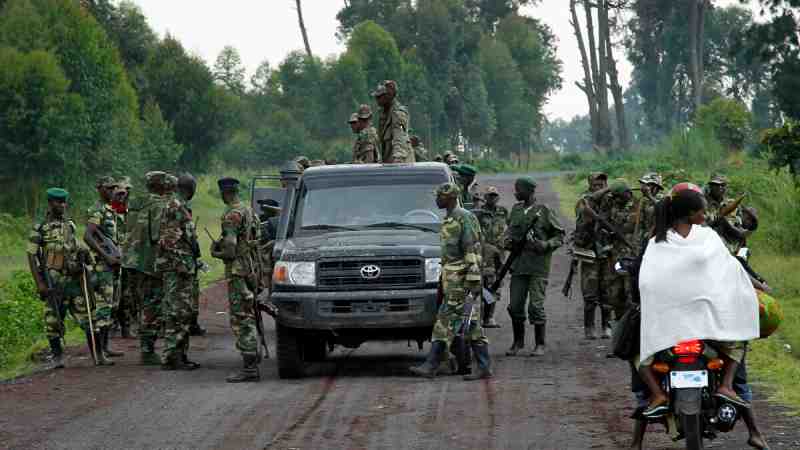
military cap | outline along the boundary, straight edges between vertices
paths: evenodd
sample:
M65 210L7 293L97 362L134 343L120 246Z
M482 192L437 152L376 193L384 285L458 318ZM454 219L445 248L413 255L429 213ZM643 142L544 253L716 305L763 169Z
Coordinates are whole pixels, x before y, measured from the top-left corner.
M178 178L174 175L170 174L166 174L164 181L163 187L167 190L172 191L170 190L175 190L177 187L178 182Z
M130 177L126 176L124 176L118 180L118 182L117 186L120 188L128 190L132 188L133 187L131 181Z
M357 113L353 113L350 117L348 123L357 123L359 119L359 117Z
M595 181L598 180L607 180L609 176L605 173L601 172L593 172L589 174L588 179L590 183Z
M370 95L373 97L379 97L379 96L388 94L388 91L386 87L383 83L379 83L377 87L372 91Z
M310 162L308 158L304 156L300 156L295 159L295 163L299 165L304 169L309 167L310 166Z
M727 177L721 174L714 174L709 181L709 184L727 185L728 183Z
M357 113L357 117L360 119L369 119L371 118L373 114L369 105L365 104L361 104L359 108Z
M226 177L218 180L219 191L238 191L240 183L238 179L230 177Z
M517 184L530 190L534 190L537 186L536 182L533 178L529 177L519 177L515 182L515 184Z
M475 167L468 164L458 164L451 166L452 170L463 176L473 176L477 175L477 170Z
M484 197L487 197L491 195L499 196L500 195L496 187L492 186L489 186L484 194Z
M98 188L103 187L113 187L117 186L117 183L112 177L108 176L101 176L97 179L96 184L97 189Z
M662 181L662 177L657 173L647 173L639 179L640 183L649 184L653 184L659 187L663 188Z
M442 196L449 197L453 196L457 197L460 193L460 189L455 183L451 182L447 182L439 186L436 190L436 196Z
M54 188L49 188L46 192L48 200L60 200L67 201L69 197L69 192L62 188L52 187Z
M147 185L160 186L165 184L165 180L167 176L167 173L160 171L150 171L145 174L145 178Z
M613 183L610 188L612 193L617 194L621 194L632 190L626 180L622 179L616 179Z

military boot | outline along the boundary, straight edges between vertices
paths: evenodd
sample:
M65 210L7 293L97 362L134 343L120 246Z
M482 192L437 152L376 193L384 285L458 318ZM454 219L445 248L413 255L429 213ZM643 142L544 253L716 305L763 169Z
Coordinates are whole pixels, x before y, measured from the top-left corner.
M94 333L94 353L92 354L94 363L97 366L110 366L114 365L114 362L107 358L103 351L102 332L98 331ZM91 349L93 343L92 338L92 334L87 331L87 342Z
M63 348L61 344L61 338L50 338L49 341L52 357L50 360L50 366L54 369L64 368L64 353Z
M511 348L506 352L506 356L517 356L520 350L524 349L525 341L525 325L524 320L520 320L512 319L513 342Z
M431 349L424 363L419 366L414 366L409 369L414 375L430 378L434 378L436 376L440 362L441 356L446 350L446 346L445 342L439 341L434 341L431 346Z
M227 377L226 381L230 383L255 382L260 381L260 374L258 364L258 356L248 354L243 356L243 367L240 372Z
M206 335L207 330L201 327L198 322L198 317L195 316L190 326L189 331L190 336L197 337L201 337Z
M601 313L602 339L610 339L612 334L611 319L612 309L602 308Z
M545 332L546 328L545 324L534 324L535 342L535 346L534 350L530 353L530 357L531 356L537 357L545 355Z
M467 375L462 378L466 381L470 381L493 378L493 373L491 369L491 357L490 359L488 344L480 342L473 342L471 345L472 353L475 357L477 364L477 371L473 374Z
M161 369L170 371L175 370L182 370L189 371L198 369L200 366L199 364L188 360L187 356L181 352L180 354L170 355L161 365Z
M113 351L110 347L110 331L108 327L101 328L100 334L101 336L101 345L106 358L119 357L125 356L123 352Z
M483 328L501 328L501 325L496 322L494 318L494 314L496 305L496 302L491 304L487 304L485 308L485 317L483 323Z
M593 340L597 339L595 328L595 307L584 307L584 321L585 339L589 340Z
M152 366L160 365L161 361L159 357L155 352L153 340L145 337L140 337L141 353L141 365Z
M471 363L472 359L471 354L471 350L468 343L463 336L456 336L453 340L451 347L451 351L455 356L457 364L457 375L466 375L472 373Z

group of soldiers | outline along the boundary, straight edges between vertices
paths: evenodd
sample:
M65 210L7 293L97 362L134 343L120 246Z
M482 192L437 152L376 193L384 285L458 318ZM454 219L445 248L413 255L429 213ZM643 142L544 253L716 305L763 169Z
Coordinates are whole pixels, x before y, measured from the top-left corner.
M163 370L194 370L201 366L188 358L189 338L206 334L198 323L199 307L199 272L204 269L191 205L197 186L195 178L188 173L177 177L162 171L152 171L145 175L147 194L130 199L131 184L128 178L117 180L105 175L97 180L98 201L88 210L86 228L80 243L76 225L68 214L69 192L60 188L47 189L48 208L44 218L33 226L28 245L29 264L38 290L45 303L45 320L54 368L64 367L64 318L70 313L85 332L95 365L114 365L110 358L123 355L111 348L109 339L112 327L119 326L122 337L132 337L131 325L137 324L142 365L160 365ZM221 219L222 236L212 244L211 255L225 262L230 307L230 321L244 364L242 370L228 378L229 383L259 380L258 364L259 358L255 296L265 284L259 250L260 222L251 209L240 202L238 194L239 180L224 178L219 181L219 189L226 208ZM156 355L155 346L158 337L165 339L162 354Z

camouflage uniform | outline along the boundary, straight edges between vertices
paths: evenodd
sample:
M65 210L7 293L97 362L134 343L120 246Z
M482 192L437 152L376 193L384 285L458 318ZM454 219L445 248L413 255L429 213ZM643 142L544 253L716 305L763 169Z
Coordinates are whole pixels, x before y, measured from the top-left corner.
M601 265L603 283L606 296L603 300L601 306L603 314L603 325L607 335L610 328L611 312L613 311L616 319L620 318L624 313L628 303L631 299L632 291L630 276L618 274L613 267L621 258L634 258L638 256L636 248L630 248L606 229L598 229L598 257L606 262ZM635 247L634 240L635 220L632 201L622 206L611 196L604 199L602 210L606 212L605 219L623 233L622 237ZM614 185L622 189L618 183Z
M380 145L377 133L374 127L369 126L358 133L353 146L353 163L358 164L376 163L380 162L378 152Z
M395 97L388 111L381 109L378 131L378 137L380 142L381 156L381 162L386 163L411 163L415 162L414 150L411 147L408 132L410 125L410 116L407 108L399 103ZM373 98L388 93L387 84L395 84L389 80L379 84L377 88L372 94Z
M412 146L414 153L416 162L424 162L429 161L429 157L427 149L426 149L419 140L417 146Z
M185 206L185 200L176 195L167 204L162 214L159 236L159 249L156 261L156 270L162 274L164 295L162 303L163 317L165 328L165 344L162 360L164 364L173 364L184 359L189 346L190 325L192 324L194 279L196 278L196 265L193 242L196 238L191 214Z
M729 198L724 198L720 201L713 198L707 188L705 193L707 201L707 205L705 213L705 219L706 225L714 229L721 238L730 252L735 255L747 242L730 235L726 228L722 223L723 219L731 227L743 230L743 221L742 208L738 207L732 212L725 217L721 217L722 209L728 209L736 200ZM727 184L727 178L721 175L714 175L708 184Z
M643 195L637 200L634 209L634 230L633 239L631 243L636 246L636 252L637 256L641 252L644 243L650 239L655 228L655 204L663 198L663 193L660 191L654 194ZM647 173L639 181L644 184L652 186L657 186L663 189L661 176L656 173Z
M489 288L494 284L502 267L504 260L503 239L505 235L509 213L507 209L502 206L496 205L492 208L486 207L474 211L481 226L483 240L482 245L482 260L483 264L482 277L484 287ZM496 305L500 300L501 291L495 292L495 301L492 305L484 304L483 326L491 323L494 327L492 316ZM489 187L486 195L499 195L495 187Z
M596 253L597 230L594 221L585 217L589 214L585 211L587 205L597 212L601 208L592 200L592 192L588 191L583 193L575 208L576 220L576 227L574 237L574 257L578 259L580 264L581 289L584 305L584 326L587 338L594 339L595 319L595 312L598 307L602 308L602 299L606 297L602 280L603 272L602 268L608 264L607 259L601 259Z
M114 291L117 275L114 268L107 265L101 254L95 252L95 263L93 267L95 300L97 320L96 327L101 328L109 327L112 323L112 317L116 307ZM107 204L98 201L87 211L88 223L96 225L98 230L107 238L116 244L120 243L117 228L117 213Z

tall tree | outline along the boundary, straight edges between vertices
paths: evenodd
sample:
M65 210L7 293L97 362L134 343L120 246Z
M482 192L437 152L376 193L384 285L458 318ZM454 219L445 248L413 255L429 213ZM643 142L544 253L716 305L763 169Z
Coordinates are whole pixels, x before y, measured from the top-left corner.
M301 0L296 0L296 10L297 10L299 26L304 43L306 51L307 56L313 57L303 17Z
M693 103L695 111L702 105L703 94L704 90L704 60L706 11L710 6L710 0L689 0L688 10L689 18L688 22L689 30L689 61L692 85L692 91Z
M241 96L245 90L245 69L243 65L239 54L237 50L231 46L225 46L218 56L214 66L213 73L215 80L237 95Z

